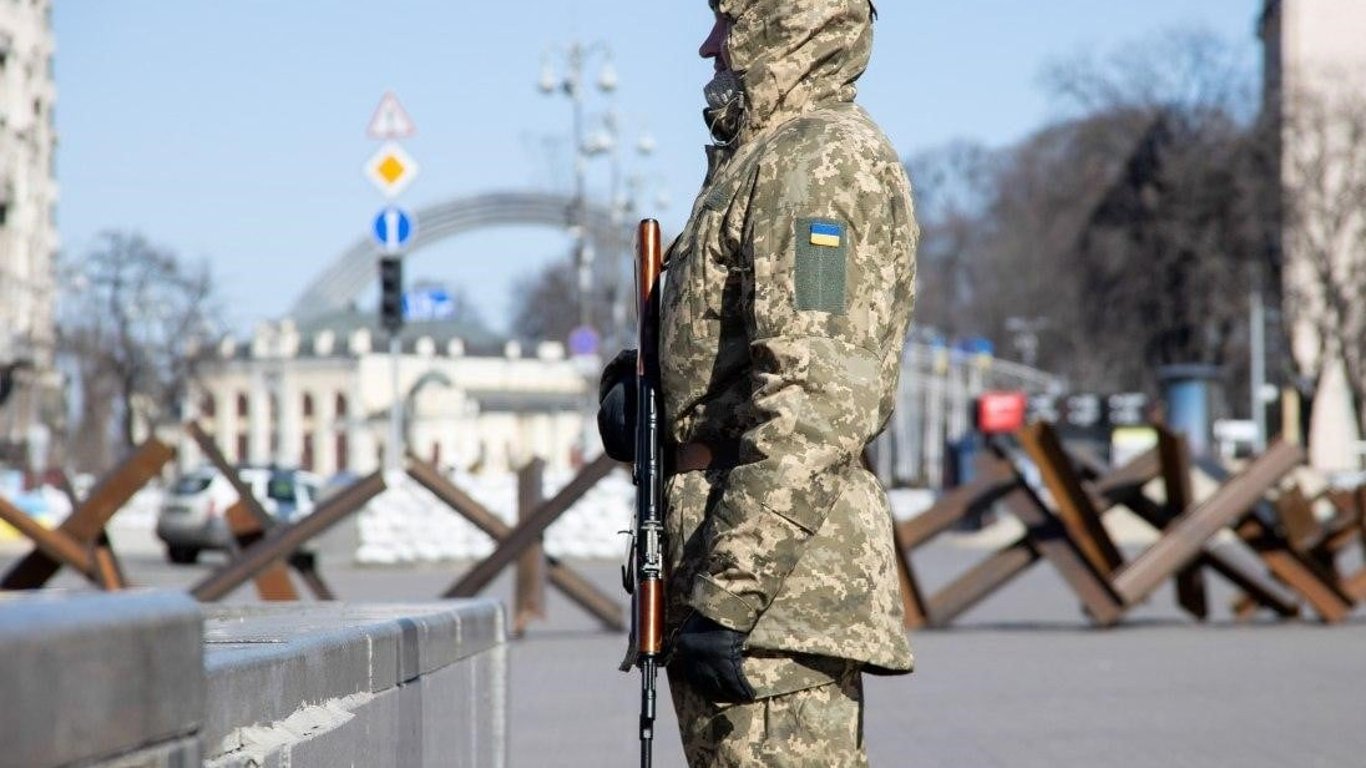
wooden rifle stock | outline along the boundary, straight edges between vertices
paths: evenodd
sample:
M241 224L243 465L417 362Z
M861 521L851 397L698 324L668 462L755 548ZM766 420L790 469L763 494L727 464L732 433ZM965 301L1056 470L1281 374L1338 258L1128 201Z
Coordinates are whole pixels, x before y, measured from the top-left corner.
M662 264L661 230L657 220L645 219L639 225L637 246L639 294L638 309L639 331L637 367L637 408L634 477L636 488L636 512L633 536L632 566L633 600L632 653L642 675L640 727L641 766L649 768L652 761L652 746L657 697L656 680L659 660L663 650L664 608L664 557L662 424L659 382L658 348L660 307L659 286Z

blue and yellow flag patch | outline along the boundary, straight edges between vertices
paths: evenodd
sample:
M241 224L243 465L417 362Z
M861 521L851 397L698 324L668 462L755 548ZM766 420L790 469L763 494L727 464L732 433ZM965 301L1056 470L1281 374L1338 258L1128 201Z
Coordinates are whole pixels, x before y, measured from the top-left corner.
M810 244L815 246L837 248L843 244L844 228L838 224L822 223L817 222L810 225Z
M795 248L794 295L796 309L800 311L817 311L843 315L846 310L847 276L846 272L849 253L854 244L854 233L850 231L847 223L829 218L798 218L794 223Z

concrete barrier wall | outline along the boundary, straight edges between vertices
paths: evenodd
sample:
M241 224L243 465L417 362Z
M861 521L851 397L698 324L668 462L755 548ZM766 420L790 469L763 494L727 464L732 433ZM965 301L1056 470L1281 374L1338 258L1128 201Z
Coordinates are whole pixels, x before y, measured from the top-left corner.
M41 768L78 765L105 768L162 768L276 766L299 768L346 766L504 766L506 762L507 662L502 606L488 599L417 604L355 605L319 603L201 607L183 594L147 592L112 595L43 593L0 597L0 768Z
M506 650L502 607L493 601L477 600L427 604L350 606L342 604L217 606L207 609L205 648L207 709L203 732L207 766L214 768L341 766L503 766L506 761Z
M198 733L204 710L202 619L198 603L180 593L127 593L115 595L46 592L0 594L0 753L2 768L45 768L49 766L82 765L189 768L200 764Z

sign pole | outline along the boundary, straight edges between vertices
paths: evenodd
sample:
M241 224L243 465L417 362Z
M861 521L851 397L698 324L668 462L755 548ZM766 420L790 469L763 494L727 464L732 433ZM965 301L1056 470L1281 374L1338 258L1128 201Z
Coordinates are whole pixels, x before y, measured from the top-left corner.
M390 448L385 453L387 471L396 472L400 470L404 450L402 433L403 401L400 384L401 328L391 328L389 334L389 354L391 362L391 379L393 398L390 411L389 436L388 444Z
M381 263L381 320L388 330L391 367L392 400L387 447L385 451L384 466L386 472L399 472L405 454L403 428L403 395L400 385L401 334L403 323L403 299L401 270L392 270L398 277L385 277L387 269L396 258L401 265L402 251L415 231L415 221L408 213L391 204L382 210L372 223L374 238L387 256ZM413 121L392 92L386 92L370 121L366 132L370 138L387 142L362 166L363 173L383 195L392 201L411 183L418 173L418 164L396 141L411 137L415 132ZM390 280L398 285L386 286L384 280Z
M1266 415L1266 403L1263 397L1263 391L1266 385L1266 327L1264 297L1260 270L1254 264L1253 269L1253 286L1250 292L1250 351L1251 355L1250 368L1251 414L1256 430L1253 448L1255 456L1265 452L1268 440L1268 431Z

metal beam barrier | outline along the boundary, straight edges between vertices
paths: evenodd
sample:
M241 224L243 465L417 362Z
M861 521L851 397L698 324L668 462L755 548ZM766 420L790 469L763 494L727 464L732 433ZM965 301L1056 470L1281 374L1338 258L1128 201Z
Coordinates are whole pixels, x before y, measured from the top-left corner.
M469 521L497 542L502 542L512 533L513 529L429 465L419 460L410 459L408 475L428 490L455 512ZM623 610L620 604L605 595L590 582L554 557L546 556L547 580L573 602L597 618L609 630L623 632L626 628Z
M495 551L469 571L445 593L444 597L469 597L478 594L507 566L529 546L538 541L546 528L558 519L574 503L619 464L604 454L587 466L566 486L502 539Z
M356 511L387 488L382 473L377 472L356 482L323 503L311 514L294 523L273 528L261 539L243 550L241 556L208 577L191 589L191 594L200 601L209 602L218 600L275 563L289 556L305 543Z
M105 476L82 504L56 529L75 542L83 545L93 543L100 539L109 520L174 457L174 449L153 438L145 442L116 469ZM0 590L39 589L61 568L61 562L40 550L31 553L11 569L0 581Z
M1220 530L1238 521L1287 474L1304 461L1304 452L1299 446L1281 442L1274 445L1234 478L1222 486L1207 500L1191 509L1168 528L1162 538L1142 553L1115 576L1113 586L1127 605L1135 604L1147 598L1162 582L1198 558L1206 543Z

